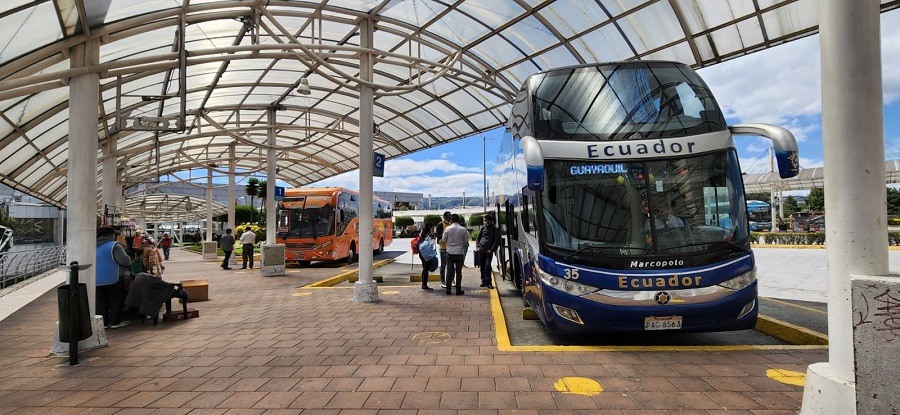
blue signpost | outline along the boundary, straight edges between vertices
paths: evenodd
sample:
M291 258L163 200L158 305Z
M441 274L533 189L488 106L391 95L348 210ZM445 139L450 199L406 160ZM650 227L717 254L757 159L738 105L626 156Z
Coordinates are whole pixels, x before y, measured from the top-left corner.
M384 173L385 155L375 152L374 154L373 177L384 177Z

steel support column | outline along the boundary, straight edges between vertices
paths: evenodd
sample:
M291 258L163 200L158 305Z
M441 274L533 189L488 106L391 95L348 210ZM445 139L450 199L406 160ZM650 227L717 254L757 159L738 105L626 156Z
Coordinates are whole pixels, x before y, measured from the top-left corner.
M213 195L212 178L213 172L211 168L207 168L207 173L206 202L206 236L205 241L209 242L213 240L212 236L213 234L213 220L212 209Z
M360 84L360 100L359 107L360 113L359 128L360 132L359 163L359 189L360 193L359 206L360 210L359 223L359 243L357 247L359 258L359 279L355 285L353 302L374 302L378 300L377 286L373 279L373 238L374 234L373 215L373 205L374 129L374 89L370 86ZM373 32L371 20L363 19L360 22L360 45L363 49L371 50L373 46ZM373 81L373 65L371 53L360 53L360 78L365 81Z
M267 156L266 161L266 197L265 201L266 217L266 244L274 244L276 235L276 220L275 216L276 212L275 205L275 188L277 177L277 164L275 144L276 144L276 115L275 108L270 107L267 112L268 125L267 132L267 141L268 147L266 151Z
M77 262L81 265L96 263L97 169L99 98L99 75L95 73L77 77L70 80L69 131L67 170L67 198L66 263ZM99 61L99 52L97 43L92 42L85 45L80 45L73 48L71 57L72 67L88 66ZM91 315L95 315L95 266L79 272L80 280L87 284L87 288Z

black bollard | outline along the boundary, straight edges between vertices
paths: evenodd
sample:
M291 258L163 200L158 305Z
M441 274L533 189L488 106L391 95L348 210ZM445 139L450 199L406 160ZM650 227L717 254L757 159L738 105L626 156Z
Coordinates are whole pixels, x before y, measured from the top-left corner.
M70 263L70 310L69 345L69 356L70 366L74 366L78 364L78 349L79 335L81 330L79 317L80 309L80 304L78 295L79 279L78 275L79 269L78 262L74 261Z

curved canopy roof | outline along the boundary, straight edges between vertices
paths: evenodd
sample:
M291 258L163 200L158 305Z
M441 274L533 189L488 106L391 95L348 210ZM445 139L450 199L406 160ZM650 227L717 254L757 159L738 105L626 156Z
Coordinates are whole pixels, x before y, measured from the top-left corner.
M173 194L157 193L128 198L125 204L125 211L135 213L148 222L173 222L196 221L206 219L207 199L192 196ZM217 216L227 213L227 207L217 202L211 202L212 216Z
M0 182L59 206L66 205L66 190L69 78L90 73L99 73L101 96L97 151L113 137L117 140L115 156L127 184L152 181L168 173L217 164L228 166L232 144L239 172L264 171L268 111L274 109L278 178L296 187L359 168L359 56L359 22L370 18L374 28L375 151L393 158L502 126L513 95L528 75L549 68L591 62L642 59L666 59L703 67L815 33L818 16L816 0L450 0L4 0L0 10ZM91 42L99 44L99 60L91 66L70 69L71 48ZM882 11L900 7L899 0L881 0ZM308 84L309 94L296 92Z

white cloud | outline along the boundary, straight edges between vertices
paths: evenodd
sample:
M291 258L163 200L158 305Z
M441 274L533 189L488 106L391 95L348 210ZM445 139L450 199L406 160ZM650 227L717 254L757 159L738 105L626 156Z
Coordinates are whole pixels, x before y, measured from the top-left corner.
M483 193L483 174L480 167L464 167L445 159L414 160L407 158L386 161L384 178L373 178L373 186L375 191L386 191L420 193L426 197L430 194L435 197L442 196L462 196L464 192L467 197L480 197ZM359 171L352 171L313 184L310 186L336 186L354 189L359 189Z
M809 132L818 128L795 118L802 116L815 116L821 114L821 69L819 36L815 35L709 67L698 71L710 87L728 117L745 122L762 122L785 126L791 130L799 141L803 140ZM885 105L900 98L900 71L896 70L900 65L900 10L881 14L882 79Z
M821 93L819 49L818 37L809 37L789 43L791 53L786 53L788 48L783 45L709 67L698 71L710 87L728 117L745 122L759 122L786 125L790 118L802 115L815 115L821 112Z

